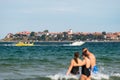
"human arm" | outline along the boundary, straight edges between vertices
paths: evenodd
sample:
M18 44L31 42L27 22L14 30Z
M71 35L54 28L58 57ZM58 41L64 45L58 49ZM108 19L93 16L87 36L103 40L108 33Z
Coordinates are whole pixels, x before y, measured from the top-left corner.
M71 60L69 67L66 73L66 75L68 75L72 69L73 65L73 60Z
M82 66L86 64L85 60L80 60L78 64L74 64L73 66Z
M96 65L96 59L94 54L90 54L89 57L91 65L91 69L92 68Z

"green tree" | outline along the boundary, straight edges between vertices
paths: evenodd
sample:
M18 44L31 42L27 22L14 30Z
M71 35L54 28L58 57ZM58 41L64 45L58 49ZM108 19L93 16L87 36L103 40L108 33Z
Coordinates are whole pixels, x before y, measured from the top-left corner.
M104 31L101 33L104 35L106 35L106 32Z
M41 40L45 41L46 39L46 35L45 34L41 36Z
M48 33L49 31L48 30L44 30L43 32Z
M33 35L34 37L36 33L35 32L31 32L30 34L31 38Z

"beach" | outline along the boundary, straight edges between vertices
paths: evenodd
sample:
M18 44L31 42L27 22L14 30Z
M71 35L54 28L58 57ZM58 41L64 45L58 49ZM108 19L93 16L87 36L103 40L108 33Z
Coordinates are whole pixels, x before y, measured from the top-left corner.
M70 42L37 42L36 41L35 46L21 47L19 47L11 45L3 45L1 41L0 46L0 80L74 80L78 79L80 75L74 76L66 76L65 74L68 68L70 61L73 57L73 53L77 51L79 51L81 56L81 50L83 47L87 47L92 53L94 53L97 59L97 65L99 69L99 71L97 74L93 74L92 76L92 80L120 80L120 42L87 42L81 46L73 46L65 45L69 43Z

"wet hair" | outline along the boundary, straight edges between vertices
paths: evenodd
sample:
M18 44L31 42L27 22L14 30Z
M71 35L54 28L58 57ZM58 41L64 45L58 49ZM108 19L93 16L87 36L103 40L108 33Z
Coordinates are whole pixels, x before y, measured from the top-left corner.
M89 57L87 53L86 54L87 50L83 52L82 55L83 56L87 57L88 59Z
M82 48L83 53L84 52L87 52L88 49L86 48Z
M74 55L74 59L77 64L78 62L77 58L79 58L79 52L75 52Z

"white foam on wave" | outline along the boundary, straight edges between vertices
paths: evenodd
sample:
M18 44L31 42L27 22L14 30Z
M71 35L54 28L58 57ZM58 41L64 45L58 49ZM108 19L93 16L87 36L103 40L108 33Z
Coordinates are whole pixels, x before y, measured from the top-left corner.
M70 78L77 80L80 78L80 75L75 76L73 75L68 75L68 76L64 74L60 73L53 75L51 75L45 76L53 80L63 80L72 79ZM100 80L104 79L109 80L110 76L102 73L99 73L93 74L93 72L91 77L96 80ZM118 75L120 76L120 74L115 74Z
M94 74L96 73L92 73L91 75L92 79L99 80L106 79L104 80L109 80L111 77L112 76L120 77L120 73L112 73L111 71L111 73L104 69L104 67L100 67L98 73ZM76 76L70 75L66 76L64 71L59 73L58 73L54 75L52 75L46 76L49 78L53 80L63 80L72 79L70 78L77 80L80 78L80 74ZM63 72L64 72L64 73L63 74Z
M109 80L110 76L102 73L95 73L97 74L92 74L92 78L98 80L106 79Z
M69 75L68 76L64 74L60 73L58 73L58 74L46 76L47 77L52 79L53 80L61 80L65 79L65 80L73 78L71 79L79 79L79 76Z
M58 73L58 74L46 76L47 77L53 80L61 80L65 79L65 80L73 78L72 79L78 80L80 77L80 75L75 76L73 75L68 75L68 76L64 74L60 73ZM109 80L110 76L105 74L99 73L95 74L92 74L92 78L96 80L100 80L104 79Z
M110 75L113 76L120 77L120 73L115 73L113 74Z

